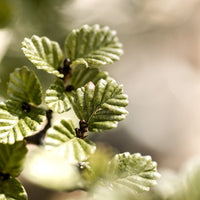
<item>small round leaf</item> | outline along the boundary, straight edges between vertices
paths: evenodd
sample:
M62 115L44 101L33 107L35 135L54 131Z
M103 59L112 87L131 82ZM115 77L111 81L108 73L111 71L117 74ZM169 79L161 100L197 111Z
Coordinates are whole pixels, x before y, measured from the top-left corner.
M42 100L42 90L41 85L35 73L27 68L28 67L23 67L21 68L16 68L14 72L10 74L10 77L7 90L8 97L13 100L22 102L31 103L34 105L38 105L41 104Z
M46 118L45 112L42 108L38 108L33 106L30 106L30 110L23 110L22 108L23 103L17 101L9 100L4 103L2 101L0 104L0 141L6 143L13 143L16 141L23 140L24 137L31 135L36 131L38 131L41 127Z
M110 28L106 26L101 28L98 24L91 26L85 25L83 26L79 29L75 29L70 33L66 39L65 44L65 48L67 56L67 57L71 59L72 63L72 65L78 65L82 64L86 66L86 67L91 66L97 66L114 63L112 62L120 59L120 57L123 53L121 42L120 44L116 35L116 31L110 30Z
M109 169L110 179L111 183L112 181L112 188L116 190L116 191L121 190L128 193L133 192L131 193L136 193L145 191L149 191L151 187L158 183L157 182L156 180L160 177L160 175L157 171L157 163L153 161L152 160L150 156L141 156L141 154L137 153L131 155L130 153L126 152L127 153L118 154L114 157L110 163Z
M69 96L72 105L77 116L80 120L84 120L88 123L88 127L89 131L95 132L99 132L117 127L119 121L123 120L126 116L128 112L127 112L125 108L128 104L127 95L123 94L122 85L118 85L113 79L108 80L100 79L95 86L91 81L83 87L79 88Z
M22 43L22 49L25 55L38 69L42 69L46 71L59 77L63 77L63 74L60 74L58 70L63 60L63 54L61 49L58 43L54 41L49 40L47 37L39 37L35 35L33 35L30 39L26 38L24 40Z

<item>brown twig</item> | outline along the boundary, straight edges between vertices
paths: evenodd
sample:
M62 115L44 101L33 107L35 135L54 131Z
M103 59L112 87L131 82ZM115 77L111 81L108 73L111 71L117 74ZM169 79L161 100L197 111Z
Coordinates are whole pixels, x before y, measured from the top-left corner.
M31 136L30 136L24 138L25 140L28 144L43 145L43 141L47 131L51 126L52 112L52 110L47 110L46 112L47 122L43 129L41 130L37 133Z

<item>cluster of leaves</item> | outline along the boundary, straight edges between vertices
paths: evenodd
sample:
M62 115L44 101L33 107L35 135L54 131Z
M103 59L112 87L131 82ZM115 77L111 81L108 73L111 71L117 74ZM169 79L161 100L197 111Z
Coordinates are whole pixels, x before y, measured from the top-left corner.
M135 194L122 190L114 190L110 191L107 187L100 187L96 188L95 193L95 200L101 200L103 195L105 200L122 200L120 199L127 200L169 200L200 200L200 192L199 188L200 180L200 160L198 155L185 163L179 171L176 171L168 169L163 169L161 172L162 176L159 180L157 185L151 191L143 193L135 193Z
M24 142L20 141L13 144L4 144L0 143L0 153L1 151L0 158L0 195L1 199L16 199L25 200L27 199L27 195L23 187L19 181L15 178L21 173L23 161L27 152L27 149Z
M22 171L22 161L27 153L26 144L35 141L32 139L39 136L39 141L35 142L37 144L44 144L45 148L50 149L47 154L51 155L55 155L67 162L69 166L78 168L78 174L77 182L74 186L63 184L62 189L76 188L89 189L98 183L106 186L111 184L110 190L117 190L122 188L126 191L131 192L148 191L150 187L156 184L156 180L159 175L156 168L156 163L151 160L151 157L138 154L131 155L128 153L118 154L111 159L103 161L104 170L100 170L96 164L98 155L94 154L97 146L87 138L86 132L100 132L117 127L119 121L125 119L127 112L125 108L128 104L127 95L123 93L122 85L118 85L116 81L109 76L107 72L102 71L101 66L106 64L110 64L119 59L123 52L115 32L108 27L101 28L99 25L90 26L86 25L79 29L75 29L68 35L64 46L65 48L66 58L57 42L52 41L45 37L32 36L30 39L25 38L22 44L22 49L25 55L38 69L42 69L56 77L45 93L45 101L47 108L41 105L43 92L40 82L35 73L26 67L18 68L11 74L7 89L8 99L0 104L0 139L2 147L1 150L0 163L4 163L0 169L0 183L3 189L1 192L5 197L4 199L26 199L23 188L15 178ZM64 117L51 127L51 111L58 113L65 113L71 109L74 111L79 121L79 127L76 127L72 119ZM12 183L17 191L7 188L12 188ZM6 152L17 152L12 155Z

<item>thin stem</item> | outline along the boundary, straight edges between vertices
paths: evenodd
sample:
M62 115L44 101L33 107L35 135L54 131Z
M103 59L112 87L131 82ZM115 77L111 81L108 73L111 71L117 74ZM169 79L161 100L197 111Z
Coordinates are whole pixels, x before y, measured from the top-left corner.
M44 143L43 141L47 131L51 126L52 112L52 110L47 110L46 112L47 122L43 129L38 132L34 135L30 136L24 138L25 140L28 144L43 145Z

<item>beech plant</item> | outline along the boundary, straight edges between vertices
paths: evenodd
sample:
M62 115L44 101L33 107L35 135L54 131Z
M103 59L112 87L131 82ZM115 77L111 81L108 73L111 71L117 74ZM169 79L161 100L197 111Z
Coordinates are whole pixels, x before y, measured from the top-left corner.
M151 156L143 156L139 153L131 154L127 152L114 155L104 147L96 147L95 143L89 139L91 133L100 133L110 129L117 128L119 122L125 119L128 113L126 107L128 104L128 96L124 94L122 85L118 84L107 72L103 71L102 66L118 61L123 53L122 45L119 41L115 31L106 26L104 28L97 25L90 26L85 25L78 29L74 29L67 37L64 43L65 54L58 43L47 38L34 35L30 38L25 38L22 44L22 50L27 58L34 64L37 69L43 70L55 76L55 80L50 85L46 91L43 91L40 81L35 73L26 66L16 69L11 73L7 87L7 93L8 99L0 103L0 199L5 200L11 199L22 200L28 199L25 189L17 178L23 170L24 161L30 159L26 158L28 150L27 145L34 144L40 147L38 151L33 157L38 154L41 155L49 156L50 163L46 169L38 168L36 172L38 175L33 182L40 182L40 178L51 168L51 164L60 163L58 170L53 170L55 174L61 173L62 179L62 184L56 182L50 181L49 177L45 177L48 181L42 186L66 191L79 190L88 191L91 199L102 199L97 196L104 187L107 192L120 191L131 194L136 194L142 192L149 191L152 186L154 186L159 175L156 162L152 161ZM29 173L26 173L27 169L24 169L25 176L31 181L31 172L34 173L31 167L32 161L30 160L29 165L30 169ZM76 123L75 119L70 117L68 113L74 111L79 123ZM62 116L53 124L52 119L58 115ZM53 158L58 160L51 163Z

